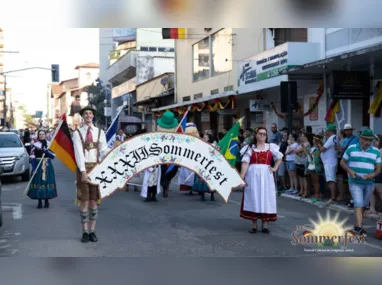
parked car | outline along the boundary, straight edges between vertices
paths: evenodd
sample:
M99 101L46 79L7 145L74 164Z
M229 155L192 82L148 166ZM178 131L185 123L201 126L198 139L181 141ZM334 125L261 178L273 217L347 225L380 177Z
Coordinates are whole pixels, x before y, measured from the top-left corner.
M2 190L1 179L0 182L0 226L1 228L3 224L2 215ZM3 169L0 165L0 176L3 172Z
M3 168L3 172L1 175L2 177L7 176L21 176L22 181L29 181L31 177L31 173L30 160L29 156L25 148L18 135L12 132L2 132L0 135L0 164Z
M9 129L9 132L15 133L15 134L19 135L19 131L16 129Z

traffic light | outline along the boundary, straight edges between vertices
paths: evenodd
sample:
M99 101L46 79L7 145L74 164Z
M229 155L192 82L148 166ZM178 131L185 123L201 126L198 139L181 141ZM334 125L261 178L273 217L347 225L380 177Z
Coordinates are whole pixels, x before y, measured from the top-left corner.
M52 82L57 82L61 81L59 79L59 65L57 64L52 64L51 66Z

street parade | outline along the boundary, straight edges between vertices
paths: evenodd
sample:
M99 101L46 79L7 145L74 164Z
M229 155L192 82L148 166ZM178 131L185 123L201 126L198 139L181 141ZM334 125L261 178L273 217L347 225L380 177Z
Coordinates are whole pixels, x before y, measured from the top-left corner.
M145 28L101 29L62 29L63 35L75 38L85 45L79 58L68 61L58 55L56 64L47 59L39 65L28 65L22 57L6 54L0 73L0 88L5 95L0 140L1 203L0 220L0 256L68 257L113 256L237 256L382 256L382 129L381 125L382 91L378 61L382 56L382 44L373 50L356 53L343 50L347 58L323 57L319 50L326 45L310 39L314 33L332 33L331 29ZM29 98L19 76L34 73L37 79L50 74L49 80ZM0 33L8 50L14 49L21 32L4 29ZM258 49L246 47L248 32L261 36L264 46ZM96 52L88 52L94 39L99 46ZM364 38L372 34L358 31ZM340 65L352 67L339 70Z

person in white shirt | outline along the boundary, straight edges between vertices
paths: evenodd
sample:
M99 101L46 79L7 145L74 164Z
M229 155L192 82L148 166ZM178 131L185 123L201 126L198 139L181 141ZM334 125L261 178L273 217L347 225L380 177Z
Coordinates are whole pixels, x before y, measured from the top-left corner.
M289 136L287 149L285 153L286 157L286 163L287 169L290 179L290 189L285 192L288 194L297 194L298 192L298 184L296 168L295 159L296 153L295 153L298 148L298 145L296 141L298 136L294 134L290 134Z
M331 192L331 199L327 203L327 205L334 203L336 200L336 176L338 164L337 153L338 139L336 135L336 128L333 124L329 124L326 130L325 135L327 139L324 145L320 145L319 147L322 163L323 161L324 166L326 181Z
M156 165L145 170L141 194L141 197L146 198L144 202L148 202L153 201L158 202L156 195L160 193L161 191L160 179L161 177L161 167L160 165Z
M106 155L109 150L104 131L98 128L93 125L93 119L96 113L96 108L93 106L87 106L80 111L80 115L83 117L84 123L82 126L73 133L73 139L74 149L77 166L77 177L76 181L77 187L77 199L80 203L80 207L81 221L83 229L82 242L86 243L90 241L97 243L98 239L95 233L96 222L98 215L98 205L100 202L100 197L99 186L90 183L88 176L88 172Z

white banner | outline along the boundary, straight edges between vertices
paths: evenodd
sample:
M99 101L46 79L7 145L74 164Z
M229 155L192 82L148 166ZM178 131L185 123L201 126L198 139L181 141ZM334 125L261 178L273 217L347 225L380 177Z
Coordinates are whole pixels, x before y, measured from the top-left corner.
M184 134L159 132L154 132L135 136L112 150L101 163L94 167L89 174L91 182L100 186L101 199L110 195L115 191L122 187L133 177L139 173L152 166L162 164L175 164L190 169L199 175L207 184L211 190L216 190L227 204L232 188L241 187L245 185L245 181L242 180L237 170L230 165L221 153L212 146L198 138Z

